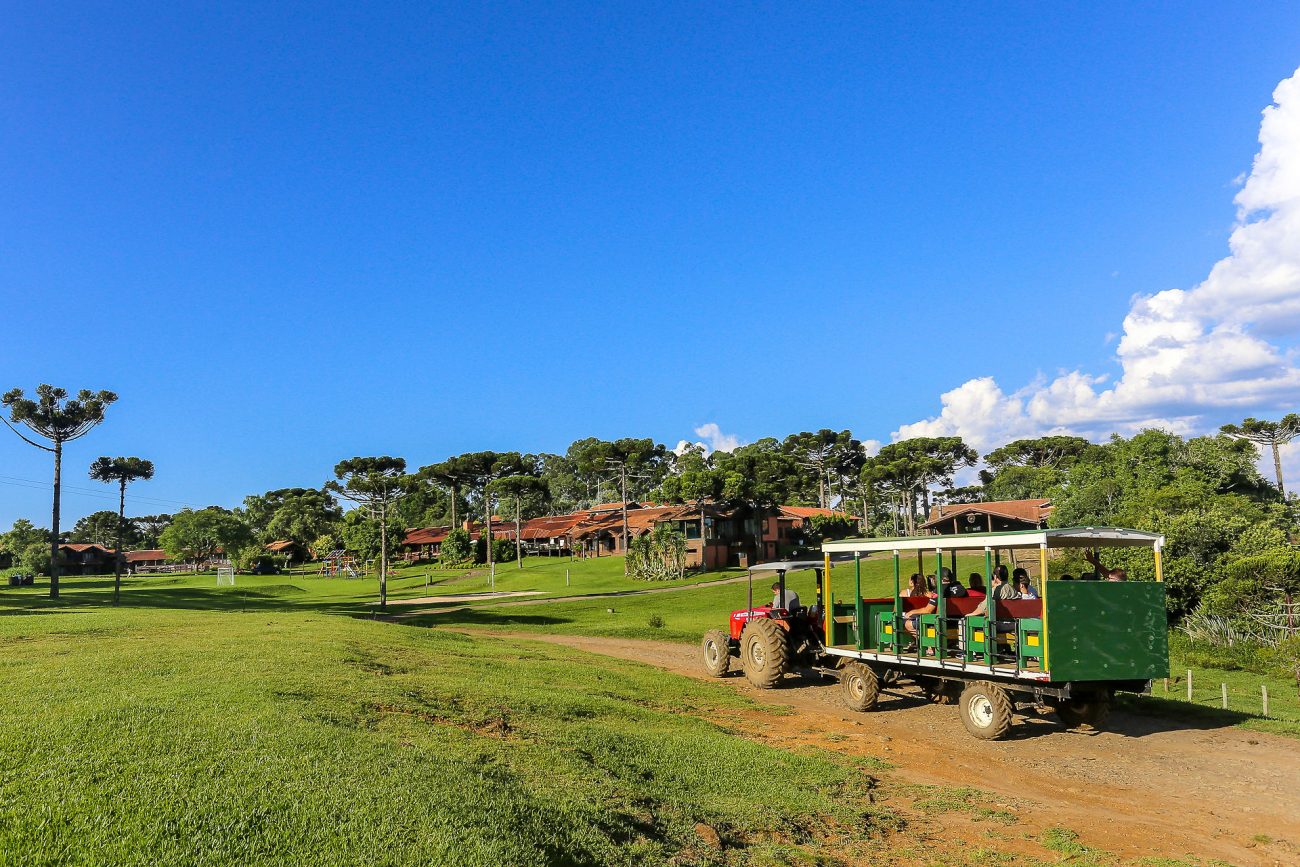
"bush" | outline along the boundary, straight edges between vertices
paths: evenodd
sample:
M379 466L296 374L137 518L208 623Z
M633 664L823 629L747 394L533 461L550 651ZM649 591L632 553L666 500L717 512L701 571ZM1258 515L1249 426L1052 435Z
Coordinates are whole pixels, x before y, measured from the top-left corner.
M45 542L32 542L22 549L17 564L25 573L39 575L48 575L50 571L51 561L49 544Z
M493 561L498 563L513 562L516 558L516 546L513 541L505 539L493 539L492 556Z
M683 577L685 572L686 539L683 535L665 524L657 527L652 532L633 539L629 544L627 562L630 575L643 580L671 580Z
M648 623L649 627L655 629L662 629L665 625L661 616L657 615L654 615L649 618Z
M450 530L441 545L439 559L443 564L460 563L473 560L473 548L470 535L467 531L461 528Z

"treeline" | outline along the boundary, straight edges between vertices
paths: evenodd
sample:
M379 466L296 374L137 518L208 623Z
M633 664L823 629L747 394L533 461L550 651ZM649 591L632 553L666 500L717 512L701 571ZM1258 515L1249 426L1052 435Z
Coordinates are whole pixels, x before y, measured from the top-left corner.
M285 488L248 496L238 509L212 508L130 518L102 511L79 520L67 538L103 543L117 532L141 547L162 547L173 560L204 560L221 551L245 567L266 556L265 544L286 539L318 554L339 549L379 562L382 577L395 542L409 528L485 521L497 514L510 521L586 508L605 502L712 503L761 511L782 504L834 507L859 516L859 531L872 535L914 535L934 504L1045 497L1053 502L1052 525L1117 525L1165 533L1170 606L1177 615L1190 611L1236 560L1286 550L1297 525L1283 488L1278 447L1300 433L1300 419L1291 414L1277 423L1248 419L1219 433L1187 439L1156 429L1098 444L1070 435L1017 440L981 455L957 437L919 437L888 444L871 456L850 430L801 432L710 454L696 445L677 452L647 438L575 440L562 454L482 451L461 454L415 469L398 457L359 457L340 462L319 487ZM22 520L0 538L0 550L24 557L44 532ZM1275 458L1276 480L1265 479L1257 469L1261 446ZM974 485L954 485L962 470L979 467ZM1146 567L1135 562L1129 572L1141 578Z

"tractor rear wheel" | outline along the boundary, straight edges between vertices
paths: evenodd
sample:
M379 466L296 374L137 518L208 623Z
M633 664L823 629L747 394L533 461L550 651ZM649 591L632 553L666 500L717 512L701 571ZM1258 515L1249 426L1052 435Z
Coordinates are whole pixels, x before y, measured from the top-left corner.
M723 677L729 673L731 659L728 635L720 630L715 629L707 632L704 636L702 644L702 659L704 668L707 674L713 677Z
M959 702L962 722L969 733L978 739L995 740L1005 737L1013 722L1013 706L1007 690L995 684L983 681L969 683L962 691Z
M771 619L762 618L749 621L745 626L740 639L742 664L745 676L755 686L764 690L776 687L790 666L790 654L787 633Z
M870 711L877 705L880 689L879 680L875 671L863 662L851 662L844 666L840 673L840 684L845 704L852 710L862 712Z
M1109 716L1111 708L1110 696L1105 694L1085 697L1059 700L1053 705L1057 715L1067 727L1072 729L1086 726L1095 729L1102 728Z

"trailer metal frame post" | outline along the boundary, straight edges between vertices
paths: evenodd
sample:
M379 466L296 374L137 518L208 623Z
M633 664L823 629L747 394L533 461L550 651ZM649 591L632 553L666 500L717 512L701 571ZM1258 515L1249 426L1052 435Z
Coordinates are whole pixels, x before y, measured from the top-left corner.
M864 609L861 591L861 552L854 551L855 573L855 628L856 648L860 651L864 649Z
M985 654L987 665L992 669L994 662L995 649L997 636L996 627L996 600L993 596L992 587L993 554L992 549L986 546L984 550L985 556Z
M830 575L831 571L831 558L829 553L824 553L823 568L821 585L824 589L822 595L824 626L824 633L826 642L829 646L833 641L833 597L831 593Z
M916 555L917 557L917 570L924 581L925 571L923 559L923 553L919 548Z
M947 657L946 634L946 598L942 584L943 552L942 548L936 548L936 578L937 648L936 658L941 660Z
M1158 540L1153 547L1154 560L1155 580L1158 583L1163 583L1162 545Z
M1049 671L1049 652L1048 595L1048 547L1045 542L1040 544L1040 579L1041 589L1039 594L1040 598L1042 627L1042 656L1039 664L1043 672ZM1019 648L1016 655L1019 656Z
M893 636L894 640L893 651L895 656L901 656L902 647L899 632L901 621L901 589L900 585L901 573L900 551L896 549L892 552L893 557L894 587L893 610Z

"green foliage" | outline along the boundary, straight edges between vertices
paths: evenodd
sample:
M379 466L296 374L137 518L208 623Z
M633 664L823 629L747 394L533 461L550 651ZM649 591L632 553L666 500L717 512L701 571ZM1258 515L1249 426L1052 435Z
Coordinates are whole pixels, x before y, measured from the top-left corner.
M667 524L660 524L652 532L630 539L627 560L629 575L642 580L669 580L680 579L685 573L686 538Z
M365 562L377 558L380 552L380 529L378 521L370 518L363 509L353 509L345 514L340 530L343 546L348 551Z
M117 395L109 391L94 392L82 389L75 398L69 399L65 389L42 384L37 387L35 400L26 398L22 389L14 388L0 397L0 403L9 409L11 421L16 424L22 424L38 435L59 445L81 437L103 420L106 408L117 400Z
M35 527L29 520L21 518L16 520L9 531L0 535L0 550L5 551L17 557L30 545L37 542L48 545L49 541L49 531Z
M48 542L40 541L35 541L27 544L16 557L16 564L27 573L45 575L50 573L51 559L51 550Z
M514 542L508 539L498 539L492 540L492 558L493 562L500 563L513 562L516 557L516 546Z
M876 456L866 459L861 474L862 484L885 493L895 502L907 534L917 533L917 500L933 486L951 487L954 474L960 468L973 466L978 457L977 453L963 442L960 437L919 437L884 445Z
M812 515L806 522L805 538L810 543L819 543L825 540L833 540L845 538L854 534L858 528L856 522L846 515L819 515Z
M802 432L790 435L782 442L782 449L793 458L798 471L791 481L792 491L789 503L813 503L821 507L828 507L835 495L844 496L849 493L850 486L857 481L865 460L861 442L854 438L850 430L834 431L827 428L814 432Z
M456 528L448 532L440 547L440 560L445 563L463 563L469 561L473 558L473 547L470 533L462 528Z
M201 562L211 559L220 548L229 557L234 557L246 547L257 544L253 532L236 513L214 506L199 510L185 509L175 515L170 525L161 533L159 541L168 558L174 561L188 561Z
M77 520L67 538L73 543L92 543L111 548L115 545L118 531L118 514L114 511L101 510L85 516ZM134 548L138 540L138 532L129 518L123 529L125 549Z

